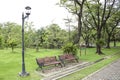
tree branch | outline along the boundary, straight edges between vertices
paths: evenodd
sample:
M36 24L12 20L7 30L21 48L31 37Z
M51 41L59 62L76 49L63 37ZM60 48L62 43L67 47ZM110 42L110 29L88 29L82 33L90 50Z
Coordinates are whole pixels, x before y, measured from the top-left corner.
M87 4L86 5L89 11L91 16L92 16L94 23L96 26L97 27L98 26L94 15L93 15L92 11L89 6L87 2L86 1Z

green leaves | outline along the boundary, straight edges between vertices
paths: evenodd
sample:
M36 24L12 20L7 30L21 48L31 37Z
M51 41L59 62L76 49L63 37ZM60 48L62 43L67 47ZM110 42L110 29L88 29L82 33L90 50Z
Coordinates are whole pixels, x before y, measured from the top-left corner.
M69 53L67 54L72 53L74 55L78 54L77 53L77 46L72 43L68 43L62 47L64 53Z
M106 45L105 44L105 40L101 39L100 39L96 41L96 43L102 46Z

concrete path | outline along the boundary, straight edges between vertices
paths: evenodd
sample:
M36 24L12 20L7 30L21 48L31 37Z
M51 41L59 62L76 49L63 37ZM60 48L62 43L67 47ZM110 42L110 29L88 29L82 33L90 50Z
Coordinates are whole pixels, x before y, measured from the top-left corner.
M116 61L109 65L94 73L88 76L81 80L120 80L120 59Z

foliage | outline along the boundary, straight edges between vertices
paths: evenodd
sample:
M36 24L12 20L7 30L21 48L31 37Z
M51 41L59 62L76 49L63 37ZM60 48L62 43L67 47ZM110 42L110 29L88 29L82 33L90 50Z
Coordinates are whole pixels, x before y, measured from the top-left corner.
M105 40L101 39L99 40L98 41L97 39L96 44L100 44L102 46L106 45L105 44Z
M24 38L25 48L34 48L38 51L40 47L45 48L61 48L61 47L64 43L68 42L68 36L67 38L68 34L67 36L68 32L65 30L60 28L60 26L54 23L47 26L43 28L41 28L37 30L36 30L32 27L34 26L32 22L28 23L28 22L25 23L24 32ZM3 48L7 48L11 47L12 51L14 48L15 47L21 47L21 40L22 36L21 34L22 30L21 29L21 25L15 24L17 23L9 22L4 22L6 23L1 23L0 26L0 48L3 47Z
M77 46L75 44L71 43L68 43L62 47L64 53L68 53L68 54L72 53L74 55L78 54L77 53Z
M2 34L3 38L2 36L3 42L1 43L5 45L3 46L8 48L9 47L13 48L12 49L13 52L14 47L18 45L19 43L20 45L21 39L20 35L21 37L20 33L21 34L20 30L22 30L20 28L21 26L15 23L7 22L2 24L4 25L2 28Z
M65 30L61 29L59 25L53 23L53 24L48 25L45 30L46 35L45 40L44 44L45 43L44 45L46 45L47 42L47 47L50 48L61 48L61 46L65 43L66 43L67 39L66 35L67 37L67 32Z
M15 39L11 39L10 41L9 39L8 46L10 46L12 49L13 52L15 46L17 46L17 40Z
M37 29L39 30L35 31L34 40L33 39L34 43L33 45L36 47L36 51L39 51L39 47L43 47L45 41L46 35L45 29L44 28L40 28L42 29Z
M3 43L3 38L0 34L0 48L3 48L4 44Z

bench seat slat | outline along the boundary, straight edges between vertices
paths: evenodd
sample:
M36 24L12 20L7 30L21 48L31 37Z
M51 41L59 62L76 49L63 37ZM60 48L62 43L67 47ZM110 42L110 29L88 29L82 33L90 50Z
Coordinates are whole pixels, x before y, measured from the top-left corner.
M45 63L44 66L56 64L60 64L62 62L55 61L50 63Z

